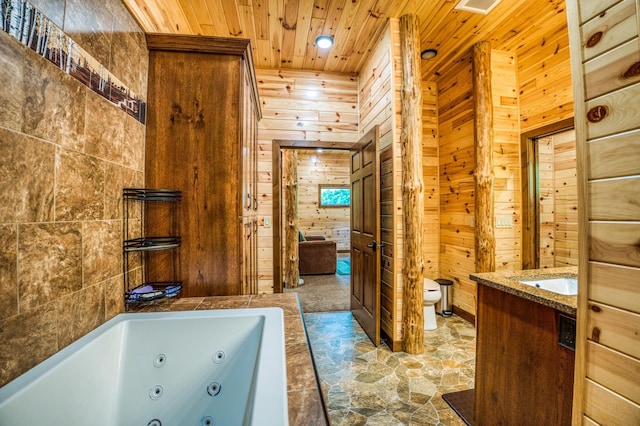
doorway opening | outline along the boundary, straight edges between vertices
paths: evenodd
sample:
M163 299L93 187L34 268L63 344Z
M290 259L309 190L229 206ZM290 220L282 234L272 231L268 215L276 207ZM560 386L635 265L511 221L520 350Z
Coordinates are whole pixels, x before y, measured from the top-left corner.
M523 232L522 269L536 269L578 265L578 200L576 162L576 145L573 118L552 125L523 134L521 147L522 173Z
M297 291L305 312L349 311L350 261L349 249L350 245L350 206L345 206L341 198L344 186L349 187L349 153L352 144L329 142L287 141L273 141L273 204L274 292ZM305 282L296 289L286 289L284 281L284 252L285 248L284 217L285 206L283 184L283 153L287 150L296 150L298 177L298 219L299 241L298 245L300 276Z

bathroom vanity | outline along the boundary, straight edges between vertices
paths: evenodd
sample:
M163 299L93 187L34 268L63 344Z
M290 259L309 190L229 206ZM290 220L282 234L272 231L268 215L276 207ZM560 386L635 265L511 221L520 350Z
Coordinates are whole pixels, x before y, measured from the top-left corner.
M469 277L478 283L477 318L477 349L473 423L480 425L498 424L571 425L571 418L574 369L575 319L577 295L563 295L521 282L552 278L576 278L577 268L569 267L540 270L512 271L473 274Z

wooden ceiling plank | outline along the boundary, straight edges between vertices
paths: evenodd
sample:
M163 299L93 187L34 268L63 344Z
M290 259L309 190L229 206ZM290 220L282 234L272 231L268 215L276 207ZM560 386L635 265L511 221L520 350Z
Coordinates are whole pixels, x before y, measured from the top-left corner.
M253 9L255 29L255 35L258 40L269 40L269 6L267 0L253 0Z
M282 31L282 45L280 55L280 67L287 68L293 67L293 63L295 51L295 44L297 21L298 4L299 0L285 0L282 18L281 21Z
M325 20L325 26L323 29L323 34L328 35L335 36L340 20L342 12L343 11L348 0L330 0L330 1L327 7L327 12Z
M240 21L238 6L236 3L236 0L221 0L222 8L224 12L224 18L228 28L228 34L223 36L239 37L243 37L243 30L241 26Z
M209 21L206 25L212 26L215 32L213 35L225 37L229 37L230 31L225 18L224 10L222 6L221 0L205 0L208 19ZM202 20L206 19L205 16L204 11L202 11L203 15ZM201 25L204 31L204 24L201 24Z
M502 50L513 52L517 52L526 47L537 34L541 34L557 32L560 29L566 28L566 14L564 10L564 0L554 0L554 4L550 5L549 10L542 10L529 7L524 10L516 12L512 19L514 24L498 29L494 36L494 42L501 47ZM524 21L529 21L529 25L521 25Z
M346 36L346 43L344 40L340 43L336 44L340 50L342 55L347 56L355 52L354 47L356 43L357 35L364 24L368 15L370 7L375 0L361 0L358 2L351 2L349 7L344 10L339 26L339 30L343 32Z
M254 43L257 39L255 31L255 26L253 10L253 6L241 5L239 6L241 27L243 28L243 38L248 38L252 40L252 47L255 53L256 46L257 47Z
M179 4L185 17L187 20L191 29L190 34L196 34L200 35L203 34L200 24L198 15L194 9L194 2L196 7L202 6L198 0L194 1L183 0L179 0Z
M269 67L275 69L280 68L283 30L280 21L283 15L284 4L283 0L268 0L269 34L271 45L271 66Z
M324 56L325 60L327 51L318 49L315 43L316 38L321 35L325 20L322 18L316 18L312 17L307 40L307 49L303 66L304 69L316 69L319 65L316 61ZM321 65L323 70L324 66L324 61Z
M313 8L312 19L320 19L324 20L326 18L328 9L329 3L330 0L315 0L313 3Z
M144 31L149 32L159 32L160 30L157 22L149 11L148 7L143 0L133 1L125 2L125 5L141 27Z
M144 29L148 32L185 33L190 33L191 29L189 24L181 8L171 0L135 0L135 2L142 4L142 10L149 13L152 16L151 21L155 23L155 29Z
M271 68L271 53L272 55L271 43L267 40L258 39L256 42L256 52L254 56L254 62L256 68Z
M433 60L427 61L423 61L422 76L424 80L429 80L437 72L442 72L446 64L455 60L458 56L466 53L471 47L471 46L479 41L489 39L494 30L505 23L514 12L519 8L528 0L512 0L511 2L503 0L492 12L483 19L484 15L480 15L467 12L460 12L456 22L458 29L455 36L448 34L442 34L443 43L438 48L440 54ZM497 46L491 46L494 48L500 48Z
M313 1L301 1L298 6L298 11L296 23L296 32L294 50L294 56L302 56L302 62L304 62L304 56L308 49L308 43L311 26L311 22L313 11ZM302 63L299 67L302 68Z
M355 14L359 4L347 0L344 2L344 6L340 13L340 18L334 31L334 40L340 41L332 46L330 55L327 60L327 64L330 69L342 71L345 63L351 51L349 45L353 43L350 39L350 26L351 20Z
M388 16L387 12L389 8L385 0L378 0L369 10L367 15L365 24L361 26L361 28L356 37L356 42L354 46L355 55L353 55L348 59L346 68L358 72L365 62L371 51L375 48L375 44L385 27L386 21ZM380 3L385 3L385 7L380 7Z
M436 77L435 73L444 71L446 65L455 62L477 41L490 40L493 48L518 54L525 58L525 66L533 66L535 56L542 39L551 44L556 36L566 34L565 0L504 0L487 16L453 9L458 0L424 1L420 0L150 0L123 0L145 32L199 34L251 38L257 68L297 68L349 73L358 71L366 61L384 27L388 17L396 18L409 12L419 16L421 49L437 48L440 54L432 60L422 62L422 77L428 80ZM321 34L333 35L336 45L327 51L317 50L314 39ZM559 48L564 49L564 41Z

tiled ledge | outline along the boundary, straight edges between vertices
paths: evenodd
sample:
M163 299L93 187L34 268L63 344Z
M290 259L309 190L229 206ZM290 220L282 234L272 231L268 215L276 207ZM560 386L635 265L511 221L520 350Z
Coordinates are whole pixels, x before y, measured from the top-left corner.
M527 280L567 277L577 278L577 267L571 267L551 268L534 270L506 271L470 274L470 278L480 284L488 286L552 308L570 315L575 316L577 308L577 295L570 296L558 294L521 283L518 281Z
M166 301L155 304L146 305L131 312L158 311L173 311L250 308L279 307L283 309L285 333L285 347L287 362L288 408L290 426L319 426L328 424L325 414L317 381L298 299L297 294L293 293L271 294L248 296L230 296L182 298L171 301L170 306Z

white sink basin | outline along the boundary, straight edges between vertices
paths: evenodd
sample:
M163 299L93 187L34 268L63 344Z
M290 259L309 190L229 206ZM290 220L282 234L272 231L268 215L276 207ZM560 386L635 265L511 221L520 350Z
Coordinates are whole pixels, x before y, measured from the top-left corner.
M577 295L577 278L563 277L561 278L542 279L523 281L519 281L521 283L563 295Z

